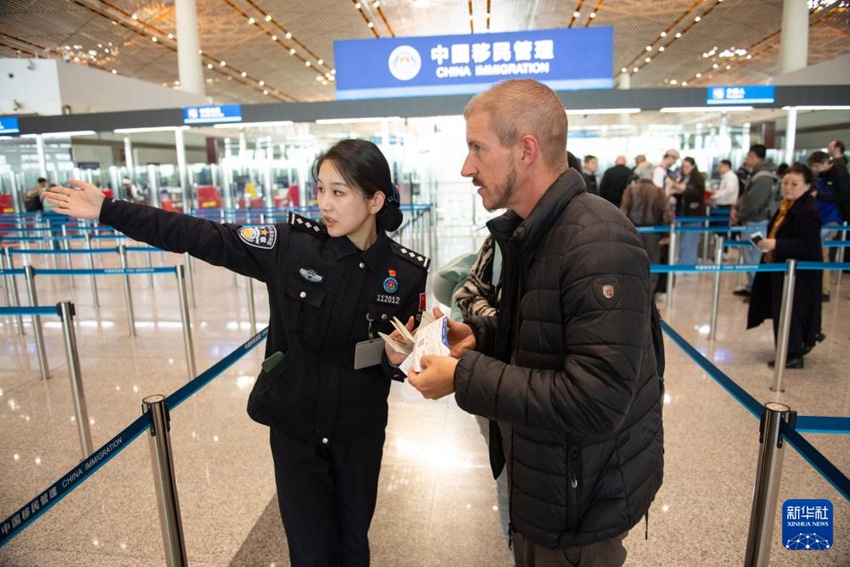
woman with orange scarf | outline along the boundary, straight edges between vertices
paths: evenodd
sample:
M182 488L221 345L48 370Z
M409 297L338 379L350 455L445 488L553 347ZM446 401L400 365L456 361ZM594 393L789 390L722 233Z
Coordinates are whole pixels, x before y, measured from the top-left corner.
M811 192L813 179L813 174L807 166L798 163L790 167L782 180L782 191L783 201L769 223L767 237L758 242L757 246L764 252L762 263L784 263L789 259L818 262L822 260L820 249L820 237L821 223L817 202ZM790 325L786 368L804 368L803 357L819 342L825 338L821 331L821 315L822 295L821 284L822 272L813 270L797 271ZM777 340L782 298L784 272L758 272L755 277L749 306L747 328L757 327L766 319L773 319L774 339Z

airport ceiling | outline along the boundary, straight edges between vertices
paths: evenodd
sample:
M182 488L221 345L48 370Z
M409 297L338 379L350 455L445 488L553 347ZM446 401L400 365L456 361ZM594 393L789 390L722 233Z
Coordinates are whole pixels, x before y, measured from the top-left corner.
M589 26L614 26L614 76L628 70L631 88L756 84L763 84L780 73L780 43L783 0L262 0L196 0L207 95L217 103L307 102L335 100L333 40L478 33ZM0 0L0 57L34 57L63 59L174 88L179 81L174 1L102 0ZM808 64L829 60L850 51L850 3L846 0L810 0Z

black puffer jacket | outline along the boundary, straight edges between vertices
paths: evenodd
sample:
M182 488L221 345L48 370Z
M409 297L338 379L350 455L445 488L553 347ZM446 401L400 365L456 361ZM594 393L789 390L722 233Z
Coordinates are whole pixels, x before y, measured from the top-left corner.
M499 421L511 437L505 441L511 484L511 520L513 527L533 542L551 548L581 546L621 534L636 524L648 509L662 481L663 449L660 389L650 331L649 263L641 239L629 221L610 203L586 193L580 173L570 170L563 174L545 194L525 221L511 211L488 224L503 252L503 293L498 318L474 318L469 322L475 332L478 348L460 358L455 375L456 400L461 409Z

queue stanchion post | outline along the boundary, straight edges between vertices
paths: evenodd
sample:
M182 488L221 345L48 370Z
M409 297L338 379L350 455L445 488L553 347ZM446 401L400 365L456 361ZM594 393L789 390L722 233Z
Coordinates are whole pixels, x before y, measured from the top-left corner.
M165 396L156 395L143 398L143 412L150 414L151 424L149 441L161 527L166 563L167 567L184 567L188 565L177 491L170 437L170 419Z
M720 292L721 270L719 269L722 263L723 255L724 238L718 234L715 244L715 264L718 268L714 276L714 284L709 339L713 341L716 337L717 324Z
M65 347L66 357L68 363L75 414L83 459L89 456L93 450L93 446L85 396L81 375L81 369L73 322L75 311L72 302L63 302L56 305L61 320Z
M839 263L844 263L845 259L845 250L846 246L841 246L836 254L836 261ZM848 228L848 223L846 220L842 225L844 229L842 232L841 239L842 244L846 245ZM837 274L837 278L836 285L838 289L836 290L837 294L839 290L841 285L842 275L844 270L839 269Z
M191 334L191 324L187 288L185 274L185 265L175 265L175 271L178 283L178 290L179 304L183 328L184 346L186 352L187 362L187 366L190 380L194 379L196 375L196 369L192 335Z
M150 246L146 246L146 252L145 250L146 260L146 268L153 268L151 250ZM152 289L154 288L154 274L150 272L149 277L149 284Z
M786 269L783 283L782 300L774 364L774 384L770 389L778 393L784 391L782 388L782 378L788 352L788 342L793 306L793 298L795 285L796 269L796 259L789 259L786 263Z
M675 228L675 220L670 225L669 234L668 257L668 265L672 268L675 264L676 257L677 235ZM673 271L667 272L666 291L666 306L668 310L672 308L674 280L674 275Z
M86 247L89 252L87 256L87 265L88 269L93 270L94 268L94 263L92 251L92 241L90 232L86 229L84 236ZM99 300L96 279L95 275L91 273L90 278L92 292L93 304L95 308L99 308Z
M702 257L707 263L709 258L710 236L710 221L707 217L703 222L704 231L701 236ZM708 212L705 213L708 215Z
M783 438L781 434L781 425L783 421L793 424L796 412L792 412L788 406L777 402L767 402L763 407L759 430L760 446L745 558L745 567L760 567L768 565L780 482L783 457Z
M123 277L123 282L125 302L130 336L134 337L136 336L135 323L130 277L127 272L128 266L127 267L126 247L123 243L118 246L118 251L121 267L124 272Z
M17 282L14 276L11 272L14 268L11 251L11 248L5 248L3 255L6 269L10 272L7 276L7 282L6 291L8 299L8 305L11 307L20 307L20 302L18 293ZM23 317L20 315L15 316L17 327L17 334L22 336L26 334L23 324Z
M185 264L186 268L185 276L186 278L187 290L190 308L196 308L197 306L195 298L194 273L194 258L187 253L185 256L186 258Z
M45 227L48 236L47 239L42 241L42 248L46 250L51 250L55 249L54 244L56 242L54 239L53 228L50 222L45 218ZM48 257L48 261L51 269L57 269L57 263L55 254L50 254Z
M42 379L46 381L49 377L49 369L43 335L41 324L41 317L38 315L32 315L33 334L35 339L38 360ZM35 283L35 268L31 265L27 264L24 268L28 299L31 307L38 307L37 293Z
M63 224L61 228L62 234L62 247L66 252L65 256L66 260L66 266L68 270L73 269L72 262L72 258L70 252L70 242L69 235L67 229L67 225ZM71 289L75 289L75 280L72 273L69 277L69 281Z
M256 333L256 316L253 285L252 278L246 276L246 284L248 308L249 315L250 333L252 334Z

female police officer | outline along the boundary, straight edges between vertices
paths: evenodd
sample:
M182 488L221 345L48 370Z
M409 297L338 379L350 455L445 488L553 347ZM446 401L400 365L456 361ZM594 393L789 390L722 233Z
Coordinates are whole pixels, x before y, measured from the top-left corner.
M377 331L390 333L393 315L406 322L425 308L424 292L428 259L390 240L384 232L399 227L402 217L387 161L375 145L363 140L343 140L317 159L313 169L322 224L291 213L288 222L255 228L216 223L141 205L107 199L94 185L71 180L73 188L53 187L47 194L56 211L80 218L99 220L135 239L166 250L190 255L267 283L271 314L265 363L248 401L249 416L269 427L279 503L293 565L368 565L369 559L368 530L375 506L388 409L387 399L393 368L388 364Z

